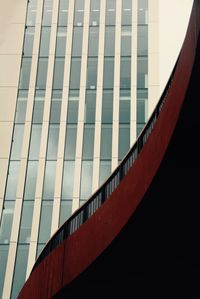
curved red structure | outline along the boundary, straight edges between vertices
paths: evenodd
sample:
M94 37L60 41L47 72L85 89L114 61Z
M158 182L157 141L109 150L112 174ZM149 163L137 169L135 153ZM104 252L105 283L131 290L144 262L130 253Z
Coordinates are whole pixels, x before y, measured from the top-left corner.
M113 241L120 233L134 214L138 206L144 197L152 182L166 153L169 144L176 126L188 89L197 53L197 48L200 26L200 2L195 0L185 40L176 66L163 96L146 127L138 139L136 144L122 163L121 170L117 169L104 185L102 190L107 191L106 201L102 200L103 193L98 193L93 201L93 211L87 210L87 217L84 216L84 206L68 220L68 227L70 231L65 239L65 230L60 229L52 238L47 245L48 251L44 251L35 266L29 278L20 293L18 298L22 299L33 298L42 299L55 297L60 298L64 296L62 292L65 288L91 265L110 245ZM109 185L112 190L108 190Z

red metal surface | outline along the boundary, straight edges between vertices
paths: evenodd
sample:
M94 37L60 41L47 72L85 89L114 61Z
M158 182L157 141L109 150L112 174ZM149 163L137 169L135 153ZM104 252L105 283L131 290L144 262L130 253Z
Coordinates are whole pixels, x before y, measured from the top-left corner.
M143 197L160 165L173 132L184 100L192 70L200 24L200 4L195 0L187 34L171 87L167 95L167 101L162 111L148 140L130 171L110 197L96 213L88 220L74 233L66 239L63 243L50 253L31 275L23 288L19 296L20 299L35 298L40 299L50 298L80 274L99 256L118 234L133 214L136 208Z

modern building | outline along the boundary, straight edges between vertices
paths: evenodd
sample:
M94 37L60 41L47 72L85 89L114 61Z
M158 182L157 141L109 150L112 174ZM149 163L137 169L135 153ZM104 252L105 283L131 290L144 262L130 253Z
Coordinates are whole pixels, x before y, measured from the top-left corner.
M136 139L154 108L159 96L158 53L158 0L30 0L8 1L1 1L0 8L1 20L0 39L0 143L0 296L4 299L15 298L29 274L37 257L49 238L58 228L105 180L116 167Z

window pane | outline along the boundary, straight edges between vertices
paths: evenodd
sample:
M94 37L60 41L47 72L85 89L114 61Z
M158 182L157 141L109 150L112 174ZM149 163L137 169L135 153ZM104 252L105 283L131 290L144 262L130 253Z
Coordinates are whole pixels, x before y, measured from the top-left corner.
M102 108L102 123L112 123L113 115L113 91L105 90L103 91Z
M82 52L82 47L83 31L83 27L74 27L73 30L73 35L72 52L72 57L75 56L81 56Z
M115 28L113 25L112 27L108 26L106 27L105 28L105 45L104 56L114 56L115 48Z
M99 27L90 27L89 36L88 54L88 56L98 56L98 50L99 34Z
M79 58L72 58L71 62L71 66L70 83L70 89L79 89L80 85L80 79L81 63L81 59Z
M119 122L122 123L130 123L130 100L120 100L119 113Z
M53 202L43 201L42 204L41 213L40 222L39 235L38 239L39 243L46 243L50 236L51 229L52 211Z
M34 200L35 198L36 178L37 179L38 161L28 161L28 165L26 177L25 189L24 196L24 200Z
M131 56L131 26L122 26L121 37L121 56Z
M62 89L63 87L64 71L64 58L55 58L54 75L53 85L53 89Z
M60 213L59 226L60 226L71 216L72 212L72 201L61 201Z
M26 27L25 32L25 36L23 52L24 56L32 56L33 45L34 35L35 27Z
M48 144L47 153L47 160L56 160L57 158L58 143L59 133L59 125L50 125L49 128Z
M60 0L59 12L58 21L58 26L67 26L68 14L68 0Z
M29 153L29 160L38 160L39 158L40 143L41 139L41 134L42 126L40 125L35 124L33 125L32 126L31 137Z
M23 206L22 214L21 218L21 222L19 236L19 243L29 243L30 241L31 229L32 225L33 207L33 201L24 201Z
M144 126L144 124L137 124L137 136L139 136Z
M27 264L28 256L28 252L29 246L27 245L18 245L16 258L14 274L13 281L12 291L11 295L11 299L16 299L25 281L26 275Z
M28 4L28 9L27 16L26 25L29 26L34 26L35 24L36 15L37 9L37 1L35 0L31 0L33 1L29 1Z
M15 200L16 198L16 193L18 180L19 166L19 161L10 161L8 175L7 179L7 183L5 197L6 200Z
M24 125L15 125L14 130L13 139L11 155L11 159L14 160L20 160L21 155L21 151L23 139L24 127Z
M116 5L116 1L114 0L107 0L106 3L106 25L114 25L115 23Z
M0 245L0 270L1 268L0 275L0 296L2 299L2 294L4 282L6 268L8 252L8 245Z
M18 94L17 105L15 120L15 123L23 123L25 122L26 110L27 103L28 91L26 90L20 90Z
M131 58L129 57L121 57L120 75L120 87L122 88L126 88L130 89L131 83Z
M91 161L83 161L82 164L81 181L80 199L88 199L92 192L92 180L93 166L93 162Z
M132 22L132 0L123 0L122 3L122 24L125 25L130 25Z
M41 57L43 56L48 57L49 52L50 38L51 27L42 27L41 32L40 50L39 55Z
M99 182L99 186L101 186L104 181L105 183L105 181L109 176L111 173L111 161L102 161L104 160L100 161L100 171Z
M43 196L43 200L53 200L54 196L55 177L56 167L56 161L46 161L45 174L44 179Z
M74 168L75 162L73 161L65 161L64 164L63 182L62 189L62 199L72 199L73 195L74 179Z
M106 57L105 56L104 63L104 71L103 86L106 90L106 88L108 89L112 89L114 85L114 58L108 57L110 58Z
M84 8L84 0L75 0L75 8L74 21L74 25L78 26L82 26L83 24Z
M69 93L68 109L67 116L67 123L72 123L76 124L78 120L78 114L79 98L79 91L75 90L76 91L71 90Z
M0 243L3 244L8 244L10 240L10 237L12 225L13 220L14 208L14 202L11 202L5 201L3 208L1 221L0 230Z
M44 102L45 92L44 90L38 90L37 92L36 90L35 96L33 112L33 123L42 123L43 119Z
M148 0L140 0L138 4L138 23L141 24L147 24L148 22Z
M100 0L91 0L90 5L90 25L95 26L97 26L99 24L99 20L100 6Z
M87 89L96 89L97 81L97 58L88 58L87 75L87 85L86 83Z
M51 108L50 117L50 123L60 123L61 106L62 95L62 91L58 91L60 90L56 91L53 91L52 94Z
M148 62L147 57L138 57L138 61L136 62L138 62L137 73L137 87L140 88L147 88L148 86Z
M38 71L37 76L36 89L45 89L46 87L47 70L48 64L48 58L39 58L38 65Z
M65 159L72 160L76 159L75 158L76 148L76 140L77 126L75 125L69 125L68 124L66 133L65 150Z
M147 119L147 102L144 98L143 100L141 99L137 101L137 123L146 123Z
M119 160L123 159L124 157L127 153L130 147L130 126L128 125L120 125L119 128L119 152L118 154Z
M88 160L86 159L91 160L93 159L94 147L94 125L85 125L84 129L83 142L83 159Z
M56 55L57 57L62 56L64 57L65 55L66 43L67 31L67 27L58 27L57 35L56 50Z
M23 58L22 63L20 76L19 85L19 89L28 89L29 87L30 72L31 66L31 58Z
M85 111L85 123L94 123L95 121L96 102L96 91L87 91L86 94Z
M102 125L101 134L101 148L100 155L101 159L111 159L112 155L112 125Z
M42 25L45 26L49 26L51 25L52 11L53 0L45 0L44 3L43 14L43 18Z
M141 55L141 56L144 55L148 55L148 27L146 26L138 26L138 56Z

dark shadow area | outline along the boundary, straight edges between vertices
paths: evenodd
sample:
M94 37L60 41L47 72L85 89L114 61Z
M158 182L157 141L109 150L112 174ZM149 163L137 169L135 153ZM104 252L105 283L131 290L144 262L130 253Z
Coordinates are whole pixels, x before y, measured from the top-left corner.
M181 298L195 299L200 298L200 214L199 204L200 198L200 182L199 178L200 166L200 42L199 40L196 60L187 94L176 128L164 159L151 185L142 202L126 226L103 254L82 274L72 283L54 298L107 298L112 297L137 298L158 298L162 299Z

